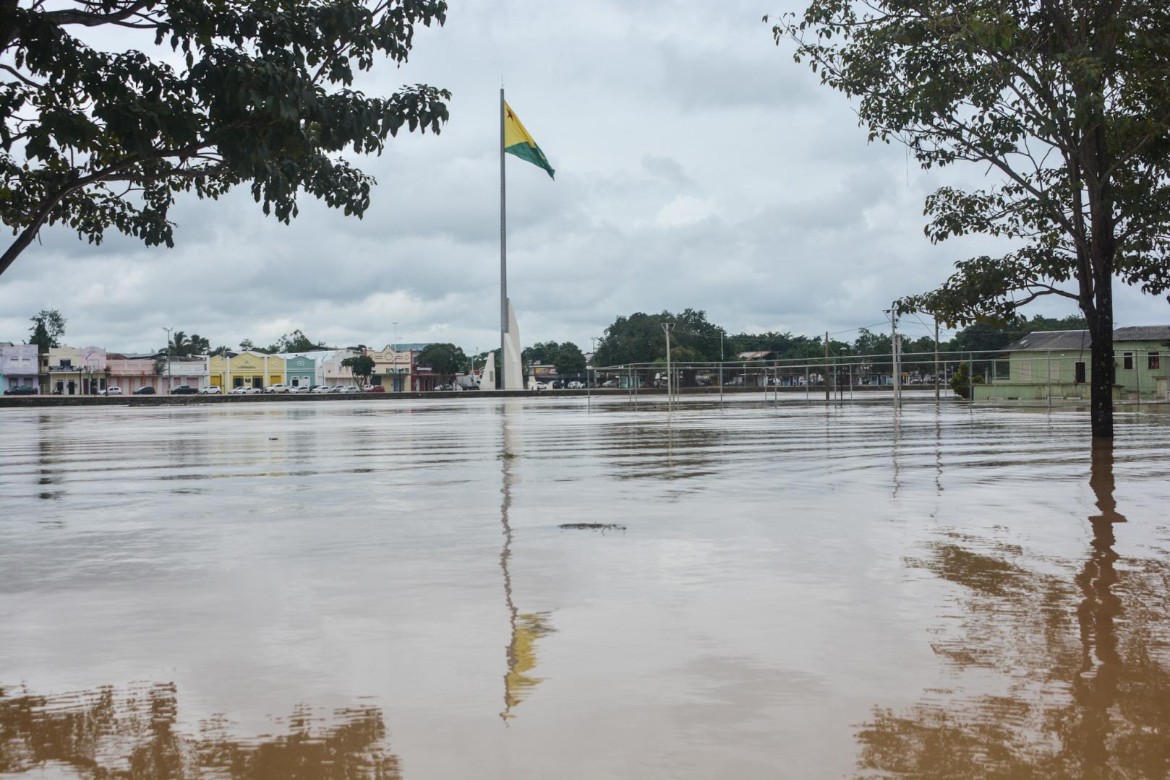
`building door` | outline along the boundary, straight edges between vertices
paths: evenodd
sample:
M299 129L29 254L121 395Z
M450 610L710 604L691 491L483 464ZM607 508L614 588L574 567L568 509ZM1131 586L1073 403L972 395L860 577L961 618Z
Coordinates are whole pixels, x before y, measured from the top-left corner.
M1075 383L1082 384L1086 382L1086 365L1083 361L1075 363Z

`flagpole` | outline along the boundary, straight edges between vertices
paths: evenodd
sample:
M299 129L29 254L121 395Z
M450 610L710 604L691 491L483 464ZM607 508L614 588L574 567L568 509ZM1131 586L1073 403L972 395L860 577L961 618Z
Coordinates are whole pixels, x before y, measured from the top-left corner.
M504 86L500 87L500 141L499 145L500 155L500 262L501 348L500 352L501 360L500 389L518 389L507 387L506 349L508 322L506 259L506 211L505 168L505 107Z

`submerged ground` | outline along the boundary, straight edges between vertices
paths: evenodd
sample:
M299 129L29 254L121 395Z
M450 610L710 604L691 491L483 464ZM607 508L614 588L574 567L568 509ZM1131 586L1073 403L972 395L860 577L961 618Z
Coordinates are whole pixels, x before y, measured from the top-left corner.
M1071 411L971 409L960 404L808 404L803 399L703 398L665 407L665 398L406 400L402 402L0 409L0 772L41 777L94 777L104 770L154 777L324 777L480 778L1111 777L1163 777L1170 773L1170 431L1163 412L1121 415L1114 448L1090 447L1087 415Z

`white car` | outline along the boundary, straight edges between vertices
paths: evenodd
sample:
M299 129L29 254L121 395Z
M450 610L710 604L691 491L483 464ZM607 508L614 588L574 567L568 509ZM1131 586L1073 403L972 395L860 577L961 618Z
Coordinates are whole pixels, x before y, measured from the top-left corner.
M199 388L198 393L201 394L212 394L217 395L221 394L221 388L217 386L213 385L209 385L204 387Z
M107 396L120 396L124 394L120 386L110 386L104 390L100 391L100 395Z
M584 389L585 385L583 382L574 380L569 382L567 386L570 389Z
M271 393L288 393L291 389L289 385L280 383L269 386L264 392Z
M310 392L320 394L322 394L334 392L334 387L327 385L318 385L311 388Z
M296 393L308 393L310 390L310 386L306 385L294 385L289 388L289 392Z
M347 385L341 388L340 392L345 393L360 393L360 388L355 385Z
M257 388L242 385L233 388L230 392L230 394L237 394L241 395L259 393L264 391Z

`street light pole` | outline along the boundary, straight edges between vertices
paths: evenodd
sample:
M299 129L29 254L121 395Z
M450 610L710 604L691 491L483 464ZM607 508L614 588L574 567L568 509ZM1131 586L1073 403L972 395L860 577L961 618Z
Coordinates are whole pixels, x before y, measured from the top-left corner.
M171 357L172 349L171 332L173 331L173 327L164 327L161 328L167 333L167 367L168 389L168 393L173 390L173 377L171 371Z

